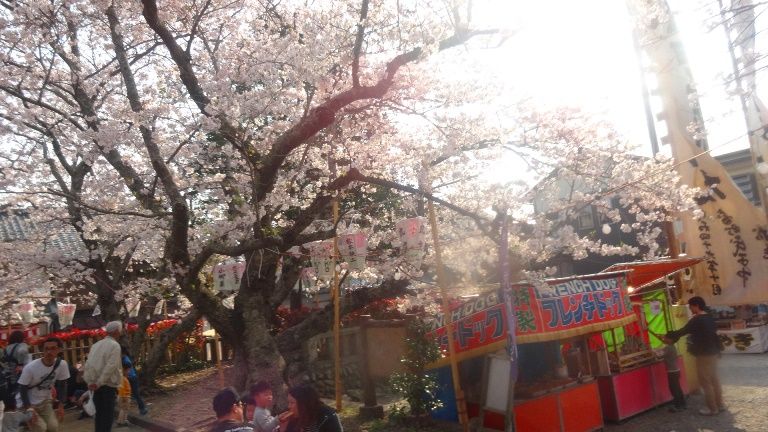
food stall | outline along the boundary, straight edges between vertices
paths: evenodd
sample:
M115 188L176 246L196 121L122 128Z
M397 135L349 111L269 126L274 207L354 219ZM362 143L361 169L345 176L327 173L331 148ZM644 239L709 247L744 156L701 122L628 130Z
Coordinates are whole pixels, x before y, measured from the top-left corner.
M724 349L723 354L748 354L763 353L768 351L768 310L765 305L742 305L733 307L713 307L713 314L717 317L718 333Z
M601 350L601 332L630 323L637 319L631 308L624 271L547 280L536 284L515 284L507 292L491 291L454 306L451 310L456 358L459 363L461 386L464 390L469 416L485 428L503 430L506 422L513 421L517 432L573 431L584 432L599 430L604 426L596 376L609 371L605 357L593 353ZM457 414L447 357L428 366L438 376L440 397L445 406L433 415L439 419L457 421ZM439 316L434 320L432 334L444 349L448 341L443 317ZM512 335L508 328L515 328Z
M620 421L672 400L668 387L666 369L658 353L663 347L664 343L652 334L662 335L679 326L674 316L667 276L691 266L702 260L694 258L679 258L618 264L606 268L606 272L626 270L633 310L638 318L635 322L603 333L610 370L609 374L597 377L605 420ZM687 354L683 343L679 341L677 348L681 355L678 359L681 372L681 386L686 395L690 388L686 373L688 363L683 359Z

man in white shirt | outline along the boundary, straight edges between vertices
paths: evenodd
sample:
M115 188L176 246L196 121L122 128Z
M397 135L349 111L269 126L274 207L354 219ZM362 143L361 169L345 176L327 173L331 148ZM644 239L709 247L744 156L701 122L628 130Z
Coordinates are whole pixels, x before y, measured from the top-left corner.
M117 340L120 336L122 331L122 323L118 321L112 321L107 324L105 329L107 334L105 338L97 342L91 347L84 369L83 377L93 394L93 400L96 408L95 419L95 432L110 432L114 418L117 390L122 383L123 374L121 356L121 349Z
M69 369L66 361L57 357L63 345L61 339L50 337L43 342L43 357L25 365L18 380L19 392L17 404L25 410L34 410L37 415L34 421L30 425L31 432L59 432L59 423L64 417L63 405L66 400L67 388L67 381L70 377ZM58 401L58 405L55 411L52 399L52 390L55 385Z

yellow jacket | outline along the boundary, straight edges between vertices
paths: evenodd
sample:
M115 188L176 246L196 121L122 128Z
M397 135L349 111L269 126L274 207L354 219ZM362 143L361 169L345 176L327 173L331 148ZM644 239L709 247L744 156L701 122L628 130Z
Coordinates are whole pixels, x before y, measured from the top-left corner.
M127 377L123 377L121 386L118 389L118 397L131 397L131 389L129 381Z

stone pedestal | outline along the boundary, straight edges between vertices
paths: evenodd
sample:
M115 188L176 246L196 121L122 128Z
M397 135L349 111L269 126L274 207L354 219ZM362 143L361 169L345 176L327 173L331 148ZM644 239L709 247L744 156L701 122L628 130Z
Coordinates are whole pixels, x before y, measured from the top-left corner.
M384 417L384 410L382 405L376 405L372 406L361 406L359 409L359 415L361 419L366 420L379 419Z

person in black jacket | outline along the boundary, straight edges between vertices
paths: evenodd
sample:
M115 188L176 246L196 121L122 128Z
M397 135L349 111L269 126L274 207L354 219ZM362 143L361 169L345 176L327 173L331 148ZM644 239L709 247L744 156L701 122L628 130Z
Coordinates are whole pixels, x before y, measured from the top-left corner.
M698 380L703 390L707 406L698 412L703 415L714 415L726 408L723 402L721 386L717 371L717 364L720 356L721 346L719 338L716 332L717 328L715 318L707 312L706 304L703 298L696 296L688 299L688 306L693 315L683 328L667 333L666 338L675 343L682 335L688 335L687 347L688 351L695 359Z
M244 424L244 418L243 405L235 389L229 387L218 392L213 399L213 408L218 418L210 430L210 432L253 432L253 428Z
M315 389L306 385L292 387L288 392L288 409L291 414L288 421L285 432L344 432L338 416L334 410L322 403Z

